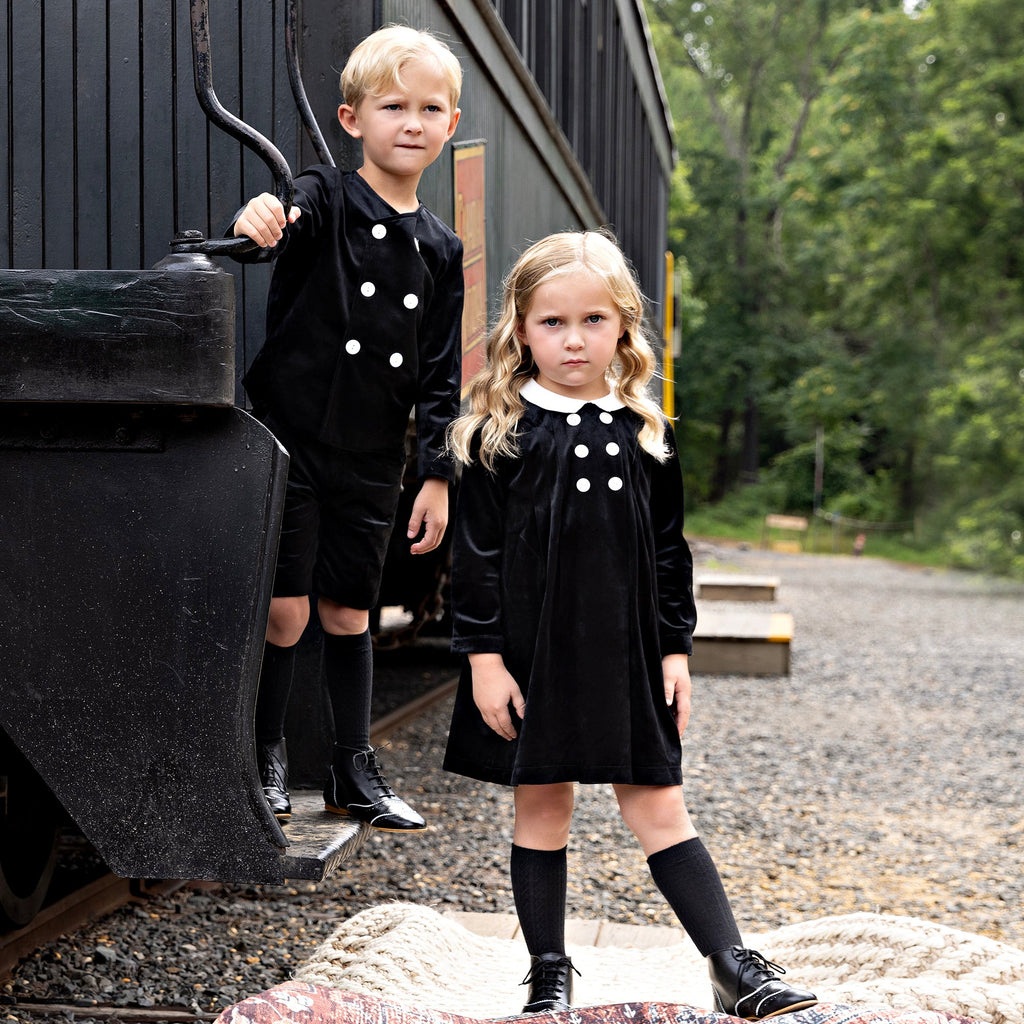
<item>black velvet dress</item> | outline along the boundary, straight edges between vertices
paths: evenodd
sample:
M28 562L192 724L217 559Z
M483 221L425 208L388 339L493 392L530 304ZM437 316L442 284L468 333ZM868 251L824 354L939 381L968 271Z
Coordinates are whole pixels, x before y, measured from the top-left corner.
M456 697L444 766L452 772L507 785L565 782L665 785L681 783L681 750L672 710L664 704L661 656L671 653L690 653L696 616L692 591L692 558L683 534L682 482L670 426L665 433L673 453L665 464L656 462L637 442L641 419L612 397L587 403L558 396L531 381L521 392L527 408L519 423L519 458L500 461L492 474L476 460L462 472L454 531L453 602L453 650L460 653L499 652L526 697L524 720L512 715L518 739L506 741L485 724L474 702L467 658Z

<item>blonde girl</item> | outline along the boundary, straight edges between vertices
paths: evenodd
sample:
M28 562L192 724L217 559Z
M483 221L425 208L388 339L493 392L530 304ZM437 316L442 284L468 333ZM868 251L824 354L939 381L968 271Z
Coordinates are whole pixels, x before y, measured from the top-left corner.
M472 384L470 410L453 424L450 445L463 467L454 532L453 649L466 657L452 719L444 767L456 773L514 787L515 822L510 869L515 904L531 959L525 1013L566 1009L571 1003L573 965L565 953L566 854L576 783L611 783L624 820L642 845L655 882L708 962L717 1009L754 1020L813 1004L816 997L786 985L763 956L744 947L714 864L695 831L683 800L680 739L690 712L689 662L695 621L690 550L684 538L681 476L671 430L646 391L656 363L644 335L642 294L622 252L604 233L572 232L548 236L525 250L506 280L501 315L487 342L487 365Z

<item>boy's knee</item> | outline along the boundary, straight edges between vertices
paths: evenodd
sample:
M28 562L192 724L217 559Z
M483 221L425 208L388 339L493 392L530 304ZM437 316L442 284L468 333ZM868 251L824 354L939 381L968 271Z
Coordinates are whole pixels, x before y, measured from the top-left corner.
M354 635L366 632L369 627L369 610L352 609L321 597L318 602L318 612L321 623L326 633L338 635Z
M307 597L281 597L271 599L266 638L269 643L282 647L290 647L295 645L301 637L309 620L309 602Z

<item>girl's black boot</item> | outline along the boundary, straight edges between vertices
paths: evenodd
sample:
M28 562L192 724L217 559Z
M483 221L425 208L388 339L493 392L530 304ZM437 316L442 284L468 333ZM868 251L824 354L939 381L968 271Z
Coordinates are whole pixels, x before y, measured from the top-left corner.
M738 946L711 953L707 958L715 1001L715 1008L720 1012L752 1021L756 1021L805 1008L817 1004L817 998L813 993L791 987L777 976L786 973L782 967L769 961L758 952Z
M523 1013L549 1012L570 1009L572 998L572 972L578 973L573 966L570 958L563 952L553 952L531 957L531 968L522 983L530 986L528 1000L523 1008Z

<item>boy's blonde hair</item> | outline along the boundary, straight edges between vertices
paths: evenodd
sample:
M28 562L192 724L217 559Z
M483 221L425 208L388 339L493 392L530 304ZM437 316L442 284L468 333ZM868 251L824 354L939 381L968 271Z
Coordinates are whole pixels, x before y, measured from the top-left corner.
M340 87L345 102L355 109L367 95L383 95L396 84L401 85L401 70L410 62L424 60L435 64L439 75L445 80L450 92L452 111L457 108L462 86L462 69L457 59L446 44L430 32L400 25L391 25L376 31L362 40L352 51L341 74Z
M519 395L522 385L538 374L530 350L520 339L520 331L537 287L559 276L581 270L594 274L604 284L619 313L623 330L609 372L609 384L618 398L644 420L638 436L641 446L661 462L668 458L664 436L665 418L645 391L657 363L644 331L644 299L634 274L616 242L600 231L555 233L533 244L521 255L505 280L501 313L486 342L487 364L470 382L470 409L455 421L450 431L450 448L457 459L464 463L472 462L471 448L475 434L480 431L479 459L490 470L497 456L516 457L516 427L525 407Z

